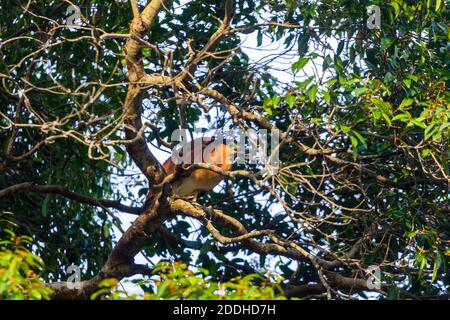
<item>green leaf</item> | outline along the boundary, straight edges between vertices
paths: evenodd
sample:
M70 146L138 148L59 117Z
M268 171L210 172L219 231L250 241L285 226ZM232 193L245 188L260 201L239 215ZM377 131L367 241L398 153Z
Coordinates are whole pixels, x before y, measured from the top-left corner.
M443 123L439 128L439 131L443 131L450 126L450 122L445 122L447 123Z
M326 102L329 106L331 101L331 97L330 95L326 90L322 90L322 93L324 97L325 102Z
M318 88L316 84L314 84L311 88L308 93L308 96L311 101L315 101L316 100L316 96L318 91Z
M146 195L148 192L148 188L144 187L142 189L141 187L138 191L138 196L140 197Z
M265 107L264 110L269 116L272 116L273 114L272 108L270 107Z
M420 270L423 270L425 267L427 263L427 260L425 256L422 256L422 258L420 262L420 267L419 265Z
M287 191L291 194L295 196L297 194L298 190L298 185L296 184L288 184L287 187Z
M408 74L406 77L409 79L414 80L412 81L416 82L420 79L415 75L411 74Z
M210 241L206 241L203 245L200 250L200 254L205 254L209 252L211 250L212 246L212 242Z
M411 119L410 123L414 124L414 125L424 129L426 128L426 124L422 122L417 119Z
M388 288L388 292L387 299L390 300L397 300L399 297L399 289L394 286L389 286Z
M273 96L272 99L272 105L275 109L277 107L281 99L281 98L277 96Z
M432 277L431 282L434 282L435 281L437 277L438 271L442 263L442 259L440 254L438 251L435 255L434 267L433 268L433 273Z
M300 59L292 65L292 70L294 73L299 71L300 70L308 63L310 59L306 57L304 57Z
M366 141L362 135L358 132L354 130L352 130L352 132L364 146L367 146Z
M357 157L357 151L358 141L354 136L350 136L351 143L353 147L353 157L355 161Z
M431 152L431 149L423 149L421 152L422 157L424 157L424 158L428 156Z
M384 80L387 83L389 83L393 81L394 79L395 81L395 77L391 72L387 72L385 75Z
M350 139L353 147L355 150L358 145L358 141L354 136L350 136Z
M257 36L257 47L260 47L262 44L263 35L261 31L258 31Z
M381 41L381 49L383 50L388 48L392 43L393 42L392 39L386 38L382 38Z
M49 207L50 195L46 195L46 196L42 204L41 208L41 212L43 216L43 217L47 217L49 212Z
M266 260L266 257L268 256L264 255L260 255L259 260L259 264L260 268L264 268Z
M394 8L395 12L395 18L397 18L400 12L400 7L398 3L396 2L390 2L392 3L388 3Z
M436 122L431 122L427 127L424 132L424 138L427 139L431 137L437 130L436 126L435 128ZM434 127L434 131L433 129Z
M297 82L295 82L297 86L298 91L299 90L302 90L306 88L312 81L312 79L308 79L303 81Z
M410 106L414 101L414 99L410 98L404 98L399 106L399 109L403 109L402 108Z
M344 134L348 134L346 133L350 132L351 128L347 126L341 125L343 126L340 126L341 129Z
M381 111L377 110L373 110L372 113L372 114L375 119L375 120L379 120L381 117Z
M43 299L42 298L42 296L40 292L36 290L32 290L34 291L31 291L31 295L34 299L39 300Z
M291 95L286 98L286 103L287 103L289 108L292 108L294 106L296 98L294 97L296 96Z
M345 40L341 40L338 45L337 48L336 54L339 56L342 52L345 44Z
M389 127L390 125L391 127L391 120L390 118L386 113L382 112L381 114L382 116L385 120Z
M300 56L304 56L308 51L309 47L308 48L308 43L310 38L309 34L305 33L304 33L299 37L298 46L298 51L300 55Z
M357 97L361 96L362 95L368 91L368 88L363 87L359 87L361 88L358 88L354 90L353 89L353 94Z
M411 87L411 79L403 79L402 81L408 89Z
M392 120L392 121L396 121L398 120L404 122L409 122L409 121L411 118L411 116L409 112L405 112L400 114L399 114L393 117Z
M436 0L435 9L436 12L438 12L440 8L441 4L441 0Z

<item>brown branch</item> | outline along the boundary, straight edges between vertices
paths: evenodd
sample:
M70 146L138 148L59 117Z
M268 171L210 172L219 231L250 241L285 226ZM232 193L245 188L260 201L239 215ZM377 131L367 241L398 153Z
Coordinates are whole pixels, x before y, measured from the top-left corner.
M29 150L21 154L17 155L7 155L5 160L1 163L0 164L0 172L2 172L6 170L12 165L16 162L19 162L31 156L44 146L48 144L50 144L57 140L62 138L66 138L67 136L63 134L59 135L56 135L50 136L40 141Z
M222 37L226 35L229 28L229 26L234 15L234 0L226 0L225 7L225 11L224 18L222 23L209 39L205 46L200 51L193 54L187 62L185 67L182 72L178 75L179 81L183 82L188 79L192 79L198 65L204 58L208 56L208 52L217 44Z
M303 298L310 295L315 295L320 294L326 292L326 288L323 284L313 283L313 284L291 285L287 286L283 291L283 295L288 298Z
M149 84L150 79L167 80L158 76L152 77L147 75L144 69L140 42L135 40L143 37L164 5L169 0L152 0L145 8L140 15L136 17L136 8L133 9L135 16L130 26L130 36L125 45L126 60L128 71L128 79L130 83L124 104L125 138L133 142L125 144L127 151L135 163L146 177L151 185L163 179L164 173L161 165L149 149L144 137L138 136L142 126L141 114L144 89L141 85ZM169 217L170 211L166 199L161 196L162 192L154 192L150 209L142 213L124 233L112 251L101 271L93 278L86 283L82 290L63 290L55 291L53 298L87 298L94 292L100 281L109 277L120 279L128 274L116 271L117 266L127 266L134 265L133 259L143 247L149 235L157 231L158 227Z
M152 130L153 134L159 143L164 146L170 149L171 149L177 144L173 142L168 142L163 139L160 134L158 127L152 124L147 124L148 127Z
M373 292L377 292L383 294L388 290L388 286L385 284L381 284L380 289L369 288L367 279L356 278L343 276L336 273L327 273L327 277L329 280L329 284L336 290L344 290ZM290 285L285 288L284 295L289 298L296 297L303 298L309 295L314 295L323 293L327 291L327 288L322 284L318 284L314 284ZM420 299L419 297L406 291L407 290L399 289L400 298L405 299L411 299L416 300Z
M102 280L112 278L119 279L139 274L144 275L152 275L152 269L145 265L135 264L120 264L108 269L108 272L103 271L99 272L96 276L88 280L81 281L79 284L80 288L75 288L69 287L69 285L73 286L74 282L57 282L48 284L47 287L51 288L54 292L51 299L58 300L89 300L92 294L99 290L98 285Z
M216 240L223 244L229 244L239 242L253 238L273 233L273 230L260 230L249 232L244 233L239 236L230 238L222 235L213 225L208 219L207 216L210 210L203 208L204 207L195 206L189 202L178 199L171 203L171 210L174 214L178 214L192 217L200 221Z
M400 182L396 182L381 175L367 168L362 165L341 159L329 155L325 155L325 158L339 165L350 165L359 171L367 176L374 178L378 182L387 186L399 188L405 188L413 186L420 183L435 183L441 181L444 183L450 183L445 179L440 180L436 179L418 179Z
M74 192L70 191L66 186L56 185L37 185L31 182L26 182L11 186L7 188L0 190L0 199L10 196L14 196L18 194L31 192L45 194L58 194L72 200L82 203L96 206L106 208L113 208L123 212L134 214L138 214L142 213L142 209L140 208L128 206L123 204L118 201L106 199L97 199L93 198Z
M81 289L70 289L65 286L57 284L48 284L55 290L52 295L52 299L88 299L98 288L98 284L103 280L109 278L117 278L119 281L123 278L132 275L128 272L129 268L135 271L142 274L142 267L138 268L139 272L133 269L134 263L134 258L142 249L150 234L155 233L165 220L170 217L170 209L165 201L160 201L160 196L155 194L153 205L150 209L141 214L125 232L113 249L106 262L99 273L94 278L84 281Z
M130 32L131 36L127 41L125 46L127 69L128 67L128 78L130 82L127 93L124 105L125 119L124 117L126 139L134 142L126 145L127 151L136 164L149 181L150 185L153 185L155 181L159 181L164 175L161 165L149 149L144 138L133 140L136 136L142 126L141 113L142 113L143 89L140 82L143 81L148 83L151 79L166 81L159 76L153 78L147 75L144 69L141 47L141 43L132 37L142 38L148 30L159 12L168 0L152 0L146 7L139 16L134 18L130 26Z
M218 241L226 244L238 241L242 241L243 245L257 253L262 254L277 254L292 258L296 260L313 260L322 267L327 268L335 267L335 262L325 260L315 256L303 250L299 250L299 247L293 248L284 241L279 240L275 243L261 243L251 238L255 236L268 235L272 238L275 237L272 230L263 230L259 232L250 233L238 220L222 213L221 211L210 208L201 208L181 199L178 199L170 203L171 211L176 214L187 215L195 218L202 222L208 230ZM231 238L223 237L215 228L211 228L209 217L223 226L229 228L238 234L238 237ZM278 236L274 239L280 239Z
M186 168L181 167L180 169L182 169L184 175L188 175L190 174L194 171L198 169L207 169L216 173L218 173L224 176L233 180L237 177L245 177L253 180L257 179L256 175L248 171L244 170L238 170L228 171L223 169L218 166L207 163L195 163Z
M130 3L131 5L134 18L138 18L140 14L138 5L136 0L130 0Z
M324 259L312 254L294 242L283 239L272 232L272 231L266 233L274 243L262 243L248 237L242 240L243 246L259 254L269 254L280 255L300 261L309 261L315 266L323 268L327 270L331 270L343 264L347 259L351 259L358 251L364 239L370 239L369 235L359 240L355 244L342 258L331 260ZM236 219L223 213L219 210L207 208L206 212L212 220L229 229L234 231L239 235L247 235L249 233L242 223ZM178 208L172 208L172 210L176 210L180 213L186 214L203 218L202 216L205 212L184 201ZM236 250L241 249L237 246Z

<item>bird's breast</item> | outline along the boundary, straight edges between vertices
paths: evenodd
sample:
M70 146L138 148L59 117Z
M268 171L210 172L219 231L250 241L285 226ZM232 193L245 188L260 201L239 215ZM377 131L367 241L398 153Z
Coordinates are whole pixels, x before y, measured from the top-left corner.
M192 195L204 191L206 192L211 190L218 184L219 184L223 177L219 174L209 170L203 169L197 169L192 172L189 176L184 177L178 181L173 184L172 189L173 194L177 196L184 197Z

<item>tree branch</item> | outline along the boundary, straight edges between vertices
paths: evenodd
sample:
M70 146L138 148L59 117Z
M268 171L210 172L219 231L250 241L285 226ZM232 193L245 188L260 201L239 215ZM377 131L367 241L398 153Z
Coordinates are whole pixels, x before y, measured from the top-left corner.
M164 178L164 172L161 165L149 149L144 137L136 137L142 127L141 115L142 111L143 91L142 83L151 78L145 72L142 59L141 42L134 40L143 37L164 5L168 0L152 0L145 8L140 15L136 16L136 8L132 9L135 16L130 26L130 37L127 41L125 47L129 84L124 106L125 137L132 142L126 144L127 151L141 171L147 178L151 186ZM142 249L149 235L157 230L160 225L169 217L170 211L166 200L161 197L161 192L154 194L150 209L142 213L124 233L112 251L101 271L92 279L87 281L81 290L67 290L67 288L55 291L52 298L64 298L77 299L89 297L96 289L101 280L112 277L119 279L128 276L126 272L117 271L117 266L132 266L135 255Z
M200 221L216 240L223 244L229 244L239 242L253 238L273 233L273 230L259 230L245 233L239 236L230 238L222 235L213 225L208 219L207 216L210 210L205 210L205 208L201 208L181 199L177 199L171 203L171 210L173 213L192 217Z
M5 197L12 196L23 193L32 192L44 194L58 194L67 198L78 202L105 208L113 208L123 212L134 214L138 214L142 213L142 209L140 208L128 206L123 204L118 201L105 199L97 199L93 198L74 192L70 191L66 186L56 185L37 185L31 182L25 182L15 185L11 186L7 188L0 190L0 199Z
M382 283L380 289L369 288L367 279L356 278L343 276L336 273L328 273L327 276L333 289L337 290L341 289L355 291L353 290L371 292L375 292L383 294L388 290L388 286ZM303 298L309 295L314 295L326 292L327 288L322 284L303 284L301 285L287 286L284 291L284 295L289 298L297 297L299 298ZM415 295L408 292L400 288L399 294L401 299L408 299L419 300L420 298Z
M128 70L128 78L130 82L127 93L124 105L124 112L125 132L127 140L133 140L133 143L126 145L127 151L136 164L149 181L150 185L153 185L155 181L159 181L164 175L161 165L149 149L147 145L144 137L134 140L142 125L141 115L142 111L143 91L140 82L151 77L145 73L142 57L141 46L140 42L135 40L136 38L143 38L159 12L168 0L152 0L146 7L139 16L134 18L130 27L130 32L131 36L127 41L125 47L127 68Z

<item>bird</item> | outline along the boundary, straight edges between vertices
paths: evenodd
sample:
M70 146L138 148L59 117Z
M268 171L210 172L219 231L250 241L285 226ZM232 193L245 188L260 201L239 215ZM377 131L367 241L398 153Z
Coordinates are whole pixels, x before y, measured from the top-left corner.
M215 137L207 137L203 137L194 139L187 143L181 148L176 149L173 155L179 155L179 157L170 156L163 164L164 171L168 175L175 173L177 164L173 161L181 161L180 165L184 168L188 167L192 164L201 163L205 163L214 165L224 170L229 171L231 170L236 153L232 147L227 145L223 139L215 139ZM195 199L200 195L204 194L210 191L223 180L223 175L219 173L206 169L196 169L186 176L183 175L172 184L172 194L177 197L184 198L192 197Z

